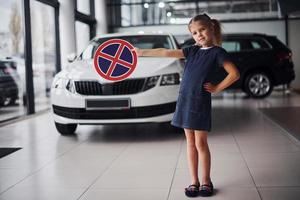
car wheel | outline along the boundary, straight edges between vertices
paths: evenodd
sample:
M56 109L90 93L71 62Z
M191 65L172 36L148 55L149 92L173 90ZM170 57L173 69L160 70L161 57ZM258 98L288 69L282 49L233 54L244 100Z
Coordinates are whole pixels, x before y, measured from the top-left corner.
M69 135L74 134L75 131L77 127L77 124L62 124L55 122L55 125L58 132L62 135Z
M254 98L263 98L269 96L273 90L273 84L271 79L269 75L268 76L265 72L261 72L257 71L259 72L255 72L248 75L245 80L245 92L250 96Z

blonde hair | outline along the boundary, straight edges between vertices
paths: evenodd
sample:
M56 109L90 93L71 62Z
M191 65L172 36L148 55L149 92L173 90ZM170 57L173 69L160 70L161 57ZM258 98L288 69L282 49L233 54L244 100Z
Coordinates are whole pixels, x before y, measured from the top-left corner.
M188 25L189 31L191 23L199 21L201 21L205 22L208 26L213 28L213 35L214 33L213 41L214 45L221 46L222 42L222 33L221 26L220 22L216 19L211 19L208 15L204 13L196 16L191 19Z

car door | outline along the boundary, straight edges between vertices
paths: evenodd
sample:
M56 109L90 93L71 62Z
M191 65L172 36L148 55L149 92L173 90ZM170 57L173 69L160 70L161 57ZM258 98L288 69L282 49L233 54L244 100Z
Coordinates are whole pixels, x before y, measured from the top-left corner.
M252 38L247 38L243 39L241 52L243 52L244 57L243 55L242 65L241 63L242 68L241 70L246 73L251 70L259 70L266 71L265 69L274 64L274 54L272 50L270 45L262 39L258 37L250 37Z

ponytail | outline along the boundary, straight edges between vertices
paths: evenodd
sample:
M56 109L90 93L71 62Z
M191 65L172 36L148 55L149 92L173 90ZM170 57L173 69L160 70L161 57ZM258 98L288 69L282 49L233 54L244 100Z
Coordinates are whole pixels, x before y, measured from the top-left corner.
M219 21L215 19L211 19L211 23L213 27L214 33L214 39L213 43L218 46L221 46L222 42L222 36L221 25Z
M197 21L204 21L209 26L213 29L213 35L214 33L213 40L214 45L219 46L221 46L222 40L221 26L220 22L216 19L211 19L208 15L204 13L196 16L191 19L188 25L189 30L190 28L190 24Z

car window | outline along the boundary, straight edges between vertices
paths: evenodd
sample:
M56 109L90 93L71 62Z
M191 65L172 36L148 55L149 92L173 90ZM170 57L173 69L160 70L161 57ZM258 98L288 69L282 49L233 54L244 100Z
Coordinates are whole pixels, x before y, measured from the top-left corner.
M141 49L146 49L161 48L173 49L172 44L170 38L167 36L131 36L129 37L125 37L121 38L131 43L132 45Z
M13 63L1 63L0 72L0 76L8 76L15 75L17 74L15 69L11 67L11 64Z
M254 49L260 49L261 47L261 45L256 41L252 41L251 44Z
M133 45L135 47L142 49L164 48L169 49L173 49L175 48L172 44L170 37L166 35L167 36L161 35L163 36L153 35L148 35L144 36L143 35L139 36L122 36L106 38L101 38L95 41L95 40L91 42L85 50L80 54L79 59L89 59L93 58L93 56L97 48L104 42L110 39L121 39L127 41Z
M86 60L84 59L89 59L93 57L93 52L95 47L95 43L93 42L92 41L82 53L79 58L79 59Z
M183 42L185 43L182 43L179 45L182 50L184 48L195 44L195 40L191 38L192 39L189 39L185 41Z
M178 47L179 49L180 45L176 38L174 37L172 38L174 39L176 46L177 49Z
M5 76L7 74L3 72L5 71L4 70L1 66L0 68L0 76Z
M226 51L231 52L237 52L241 50L241 46L239 41L223 41L222 44L222 46Z
M269 49L270 47L266 42L260 39L255 39L251 40L250 44L251 43L252 50L253 49Z
M97 41L97 42L99 45L105 41L109 40L110 39L121 39L127 41L133 45L134 46L141 49L145 49L162 48L172 49L173 47L170 39L169 36L159 36L156 35L152 36L122 36L111 38L102 38Z

